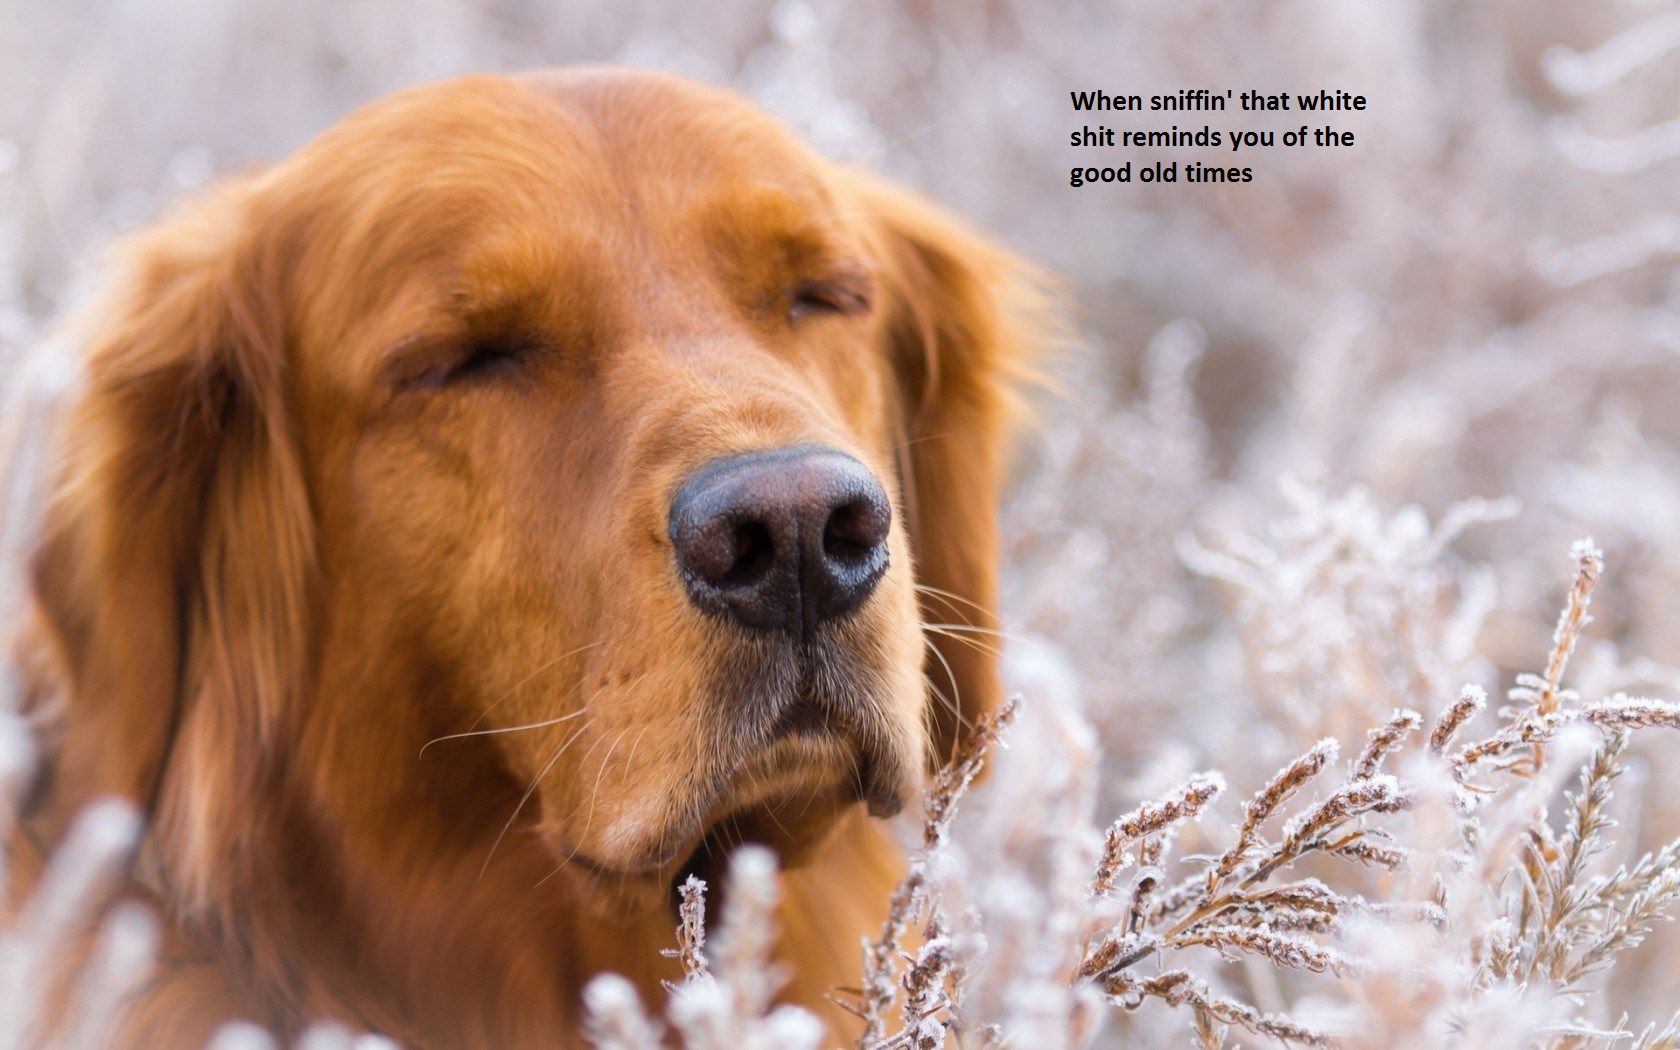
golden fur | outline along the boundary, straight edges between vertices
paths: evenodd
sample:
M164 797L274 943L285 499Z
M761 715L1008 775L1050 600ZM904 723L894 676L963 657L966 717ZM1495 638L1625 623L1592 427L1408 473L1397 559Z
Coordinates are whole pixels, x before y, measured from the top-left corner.
M900 860L858 801L867 767L882 810L913 798L921 772L999 692L988 649L922 625L995 626L998 494L1012 381L1037 335L1030 285L1018 263L917 198L816 156L774 121L727 92L666 76L590 68L517 77L474 76L404 91L361 109L272 169L227 183L121 244L117 277L80 318L87 380L65 424L65 457L35 566L29 704L50 756L30 803L28 840L49 847L82 804L107 793L133 798L151 820L131 890L154 901L170 923L165 967L123 1016L127 1044L184 1047L236 1016L291 1034L330 1017L419 1046L541 1047L576 1041L580 987L603 968L626 973L657 1007L672 937L671 882L743 837L772 843L786 862L782 954L794 979L786 996L845 1026L822 992L857 979L860 937L876 930ZM769 700L795 655L699 614L683 597L663 524L674 486L699 464L728 452L816 442L844 449L878 475L896 506L888 572L869 601L826 636L826 658L848 686L832 739L769 742L740 715L746 692ZM819 306L794 317L788 297L815 287ZM847 309L820 308L831 285L844 285Z

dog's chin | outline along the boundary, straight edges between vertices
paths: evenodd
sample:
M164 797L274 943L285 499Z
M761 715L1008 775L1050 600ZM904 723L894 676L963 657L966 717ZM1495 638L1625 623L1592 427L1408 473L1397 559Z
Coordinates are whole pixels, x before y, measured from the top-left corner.
M746 641L717 670L712 698L717 738L702 749L711 761L644 798L624 798L618 817L601 822L593 837L568 842L564 827L546 828L545 837L565 869L618 897L663 893L691 873L721 874L717 867L735 847L748 842L772 847L785 867L803 864L848 813L860 807L876 818L892 818L918 789L925 743L920 722L903 712L921 710L923 698L890 696L851 645L830 632L798 647L766 638Z
M544 835L562 867L596 891L595 896L608 906L639 905L666 899L691 874L718 888L729 854L744 843L762 844L775 851L783 868L803 865L835 831L845 814L861 806L876 818L895 815L914 788L913 773L898 756L881 754L832 734L798 732L785 736L755 754L723 779L703 813L680 822L645 828L633 840L652 845L601 848L594 852L567 845L559 828Z

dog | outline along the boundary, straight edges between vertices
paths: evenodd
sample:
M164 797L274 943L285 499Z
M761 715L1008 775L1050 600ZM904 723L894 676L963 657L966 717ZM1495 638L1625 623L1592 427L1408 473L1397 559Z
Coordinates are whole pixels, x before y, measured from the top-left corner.
M877 932L903 860L882 821L916 799L921 781L1000 694L995 654L974 638L997 627L998 503L1018 386L1053 326L1034 269L915 195L819 156L772 118L728 91L663 74L584 68L423 84L364 106L273 167L229 180L119 244L109 283L71 323L86 356L32 570L25 707L48 757L26 803L24 848L44 855L91 799L118 795L140 806L148 825L126 892L154 905L167 924L160 972L121 1012L120 1045L188 1047L238 1017L290 1038L319 1018L424 1047L526 1047L579 1043L582 987L600 971L623 973L656 1010L673 978L673 886L695 872L714 884L734 843L764 842L783 863L778 955L790 979L783 998L816 1011L842 1040L856 1028L825 994L858 978L860 939Z

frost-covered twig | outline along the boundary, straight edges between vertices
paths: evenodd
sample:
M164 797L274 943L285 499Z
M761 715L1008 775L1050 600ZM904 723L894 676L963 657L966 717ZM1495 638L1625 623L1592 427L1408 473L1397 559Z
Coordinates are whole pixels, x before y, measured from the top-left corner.
M995 710L981 717L956 754L938 773L926 799L921 848L908 862L906 873L892 895L880 936L865 944L860 1001L855 1008L865 1025L857 1045L862 1048L878 1045L885 1036L886 1017L897 992L895 975L905 933L916 920L926 901L931 856L944 844L957 805L978 774L992 749L1000 745L1004 733L1016 716L1021 699L1012 696Z
M686 981L704 980L710 976L709 966L705 955L705 915L706 883L696 876L690 875L679 888L679 924L677 928L677 948L663 950L664 957L680 959Z

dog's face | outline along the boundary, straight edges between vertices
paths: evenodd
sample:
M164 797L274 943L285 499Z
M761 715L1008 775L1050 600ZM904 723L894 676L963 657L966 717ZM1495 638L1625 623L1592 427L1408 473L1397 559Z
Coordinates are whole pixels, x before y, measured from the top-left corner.
M762 827L806 831L818 815L862 797L878 815L897 810L925 756L923 648L894 453L904 435L877 292L879 263L858 202L783 128L726 94L670 82L577 77L479 90L441 107L407 97L360 113L288 166L310 208L307 272L370 274L353 303L302 299L295 355L311 443L308 470L323 528L326 580L437 672L438 728L489 730L560 856L615 875L653 870L691 849L704 826L744 810L782 810ZM455 745L441 741L429 760L448 761Z
M818 158L778 124L727 93L666 77L589 70L519 79L475 78L408 91L360 111L281 164L140 240L133 274L95 329L88 389L38 588L74 681L65 761L136 795L180 762L198 791L254 776L214 756L247 745L255 769L304 727L344 748L357 703L379 703L393 683L410 698L393 733L436 742L416 763L450 761L450 748L489 748L524 794L517 807L558 859L619 880L664 873L721 824L799 852L840 809L860 800L877 816L898 810L927 762L996 694L987 641L951 632L990 627L996 552L993 518L1007 382L1027 336L1012 320L1023 287L1012 261L913 200ZM186 800L183 840L203 842L211 804ZM172 684L178 718L165 728L149 676ZM160 606L151 625L125 622L145 599Z

